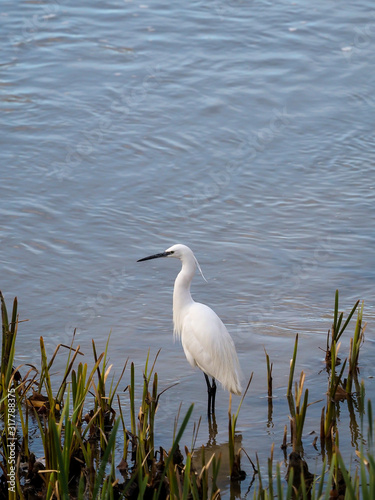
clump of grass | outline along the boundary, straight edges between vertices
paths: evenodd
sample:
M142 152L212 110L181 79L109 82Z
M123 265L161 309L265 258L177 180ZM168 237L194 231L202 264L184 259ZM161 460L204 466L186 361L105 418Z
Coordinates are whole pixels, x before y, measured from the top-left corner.
M294 389L294 397L292 392L293 380L296 362L298 347L298 335L297 333L295 340L293 355L290 364L289 380L288 384L287 397L290 413L290 421L291 437L293 452L298 452L302 450L302 436L308 403L308 389L304 391L305 374L302 370L300 377L299 382L295 382ZM285 450L286 444L286 434L284 431L284 440L283 447Z
M304 392L305 374L302 370L298 383L297 380L294 385L294 395L292 391L293 380L296 362L298 347L298 333L296 336L293 354L290 365L289 379L287 397L290 414L290 427L292 448L294 453L298 453L303 452L302 436L303 432L307 409L309 406L318 402L308 403L308 388ZM287 443L287 428L285 427L283 442L281 446L286 456Z
M347 359L345 359L339 373L336 373L336 368L341 362L338 354L341 344L339 340L346 329L350 321L358 307L359 300L356 302L342 327L343 313L339 313L339 293L336 289L331 341L329 344L329 336L327 342L326 360L329 373L329 377L326 408L322 410L321 425L321 446L323 451L327 445L329 453L332 453L332 447L335 443L336 417L339 401L348 400L349 412L352 416L352 390L354 381L358 395L360 392L360 385L358 381L358 365L360 348L364 340L364 327L362 327L363 305L358 311L357 320L354 335L350 340L349 365L348 376L345 380L344 375L347 363Z
M231 407L232 396L230 395L229 401L228 418L229 451L229 456L230 474L231 480L237 481L245 479L246 474L241 468L241 447L235 454L235 440L236 426L239 413L243 402L251 383L253 377L253 373L252 373L249 380L245 390L240 401L236 414L232 414Z
M295 451L290 455L288 469L285 483L280 466L277 462L274 472L273 463L273 446L271 450L271 457L268 462L268 473L269 485L265 485L260 473L258 485L253 494L254 500L271 500L275 498L286 500L318 500L327 499L373 500L375 496L375 456L373 446L373 426L372 405L368 400L368 449L366 453L363 449L356 453L359 461L353 470L348 470L337 444L328 463L324 458L320 474L314 475L308 471L307 463Z
M3 461L1 465L4 474L6 478L11 480L11 485L10 498L16 498L16 492L18 488L18 482L15 458L19 448L16 433L16 421L15 419L16 409L20 407L19 401L16 394L16 390L21 376L17 368L14 368L15 346L18 327L18 316L17 311L18 305L17 298L14 299L11 320L9 322L7 308L2 294L0 290L1 315L2 323L2 344L0 374L0 410L4 416L4 428L1 436L2 452Z
M362 305L358 312L356 324L353 338L351 338L350 342L350 346L348 368L348 377L346 387L346 391L351 394L353 382L355 383L357 391L359 392L358 380L357 375L359 371L358 365L360 349L364 341L364 333L366 325L362 326L363 318L363 309L364 305L362 302Z
M308 402L308 390L307 388L303 394L304 387L305 375L302 370L299 381L295 383L295 393L288 398L289 406L291 415L290 418L291 436L293 451L296 452L302 450L302 437Z
M369 451L366 452L363 448L356 451L356 454L359 459L359 472L358 472L360 480L361 490L363 500L372 500L375 496L375 459L374 450L373 421L372 406L371 401L368 401L367 409L368 419L368 437L367 439Z
M0 401L6 396L7 392L20 378L20 374L14 367L15 345L18 327L18 316L17 312L18 306L17 297L14 298L11 319L9 322L7 308L2 294L0 290L1 315L2 321L2 348L1 355L0 378Z
M336 346L337 345L342 335L346 329L359 304L359 300L358 299L342 326L343 318L343 312L339 312L339 292L337 289L335 295L334 315L332 324L331 331L328 331L327 338L326 354L325 359L328 366L330 367L332 364L331 357L332 359L332 348L335 342ZM339 364L340 360L337 356L334 363Z
M42 336L40 340L41 358L41 367L40 378L37 384L38 392L27 399L32 408L40 431L45 457L45 468L43 472L44 490L47 499L52 495L68 499L70 493L79 490L92 497L97 498L98 489L101 484L110 457L113 453L117 430L120 422L108 419L108 415L114 415L115 411L110 405L113 399L106 400L105 384L111 368L106 366L106 355L108 343L105 352L97 356L94 345L94 367L89 372L87 364L79 363L77 369L73 369L71 354L74 361L79 350L70 347L63 380L55 397L50 378L50 373L56 354L56 350L50 362L48 360ZM94 407L84 416L84 408L91 390L94 394ZM40 400L44 401L42 406L35 404ZM73 403L73 408L70 412L70 398ZM66 395L60 388L67 388ZM97 373L99 382L94 381ZM112 480L116 476L112 472ZM47 396L42 396L43 391Z
M347 394L344 388L342 379L346 364L346 359L344 362L339 374L336 374L335 367L337 364L337 348L335 340L331 347L331 367L328 385L326 409L323 407L321 419L321 430L320 441L322 450L324 450L326 445L328 445L328 450L331 450L335 439L337 406L338 401L346 398Z

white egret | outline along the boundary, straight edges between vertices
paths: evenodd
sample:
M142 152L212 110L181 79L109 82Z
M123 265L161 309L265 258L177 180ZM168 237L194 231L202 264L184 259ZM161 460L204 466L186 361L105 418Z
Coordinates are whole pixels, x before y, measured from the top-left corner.
M215 413L215 402L216 386L215 379L219 381L225 389L237 395L241 395L240 370L239 363L233 340L221 320L212 309L205 305L194 301L190 293L190 286L197 267L202 272L198 262L190 248L181 244L175 244L162 253L155 254L138 260L138 262L163 257L172 257L180 259L182 263L182 268L175 281L173 296L173 312L174 336L181 339L182 345L187 359L192 367L198 366L203 372L206 380L208 393L208 414ZM212 377L212 384L211 384L208 377Z

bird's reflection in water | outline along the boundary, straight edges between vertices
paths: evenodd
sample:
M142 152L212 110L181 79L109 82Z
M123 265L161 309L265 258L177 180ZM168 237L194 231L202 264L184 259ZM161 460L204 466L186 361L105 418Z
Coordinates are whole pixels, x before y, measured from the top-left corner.
M229 491L231 499L244 498L241 492L241 483L244 484L242 480L231 480L230 475L230 461L229 442L217 443L216 439L218 432L218 428L215 416L213 413L208 420L208 440L206 445L194 450L193 457L193 464L199 475L199 473L202 468L202 453L205 453L205 462L207 463L214 452L217 458L220 458L220 471L217 480L217 486L222 494ZM242 434L236 434L234 442L234 451L235 455L239 452L242 447ZM254 474L252 478L245 494L246 498L255 479L256 472L254 470ZM246 460L245 454L241 457Z
M208 421L208 432L209 438L206 447L216 446L216 438L218 431L215 414L213 414L209 416Z
M306 461L302 458L300 453L296 452L292 452L289 456L289 463L286 475L286 480L289 481L289 477L293 469L293 489L292 498L298 500L296 499L302 498L301 482L303 481L307 499L311 499L311 487L314 479L314 475L308 470L308 466Z

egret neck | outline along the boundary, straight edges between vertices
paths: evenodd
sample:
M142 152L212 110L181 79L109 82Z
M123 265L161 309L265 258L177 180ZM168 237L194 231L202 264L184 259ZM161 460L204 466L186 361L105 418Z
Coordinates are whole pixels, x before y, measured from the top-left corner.
M174 334L175 337L180 338L182 331L184 318L189 306L194 303L190 291L190 286L197 267L196 260L192 252L184 254L181 259L182 263L182 268L175 280L173 296L173 312Z

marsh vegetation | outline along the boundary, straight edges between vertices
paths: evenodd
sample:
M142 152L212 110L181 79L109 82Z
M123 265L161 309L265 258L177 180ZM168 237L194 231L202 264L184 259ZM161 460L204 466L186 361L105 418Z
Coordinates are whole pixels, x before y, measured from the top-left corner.
M158 445L157 411L163 403L163 395L169 388L160 390L157 372L157 359L146 355L143 372L137 372L130 359L125 362L117 378L113 377L108 358L109 337L104 352L100 353L92 340L92 363L83 363L81 350L73 335L70 345L57 345L54 354L48 359L43 338L40 336L40 363L16 366L16 342L19 324L17 299L14 299L10 315L1 293L2 337L1 379L0 384L1 417L0 498L93 499L143 498L210 499L222 497L217 481L224 476L230 485L230 497L240 497L240 483L246 482L246 497L258 499L327 499L332 498L373 500L375 496L375 466L372 403L366 397L365 383L359 379L359 355L364 342L363 304L357 301L346 317L339 310L339 295L336 291L332 325L328 333L325 355L328 388L320 401L310 401L305 372L295 373L300 339L296 336L290 367L286 396L289 412L282 442L270 447L267 464L261 464L256 451L241 448L236 428L241 416L241 406L245 398L251 398L251 375L238 407L232 411L231 401L228 413L228 460L223 460L220 449L212 446L195 447L195 439L187 446L183 433L191 422L193 403L185 414L174 415L170 422L174 428L173 439L168 448ZM311 405L321 406L319 432L313 443L322 458L320 472L310 471L304 452L304 424ZM337 423L342 404L348 405L351 427L360 432L360 439L355 440L355 462L346 463L340 449L340 432ZM272 361L266 351L264 361L267 366L267 402L269 415L273 412ZM65 357L65 368L57 384L51 382L56 357ZM285 478L280 464L274 460L275 446L282 447L287 473ZM125 406L118 394L124 390L123 376L127 371L130 381L125 390L129 398ZM350 348L347 357L343 361L337 356L343 337ZM213 417L208 422L211 433L215 434L217 423ZM243 470L244 461L251 465L252 477ZM193 436L197 436L202 421L195 422ZM38 450L30 436L39 435Z

